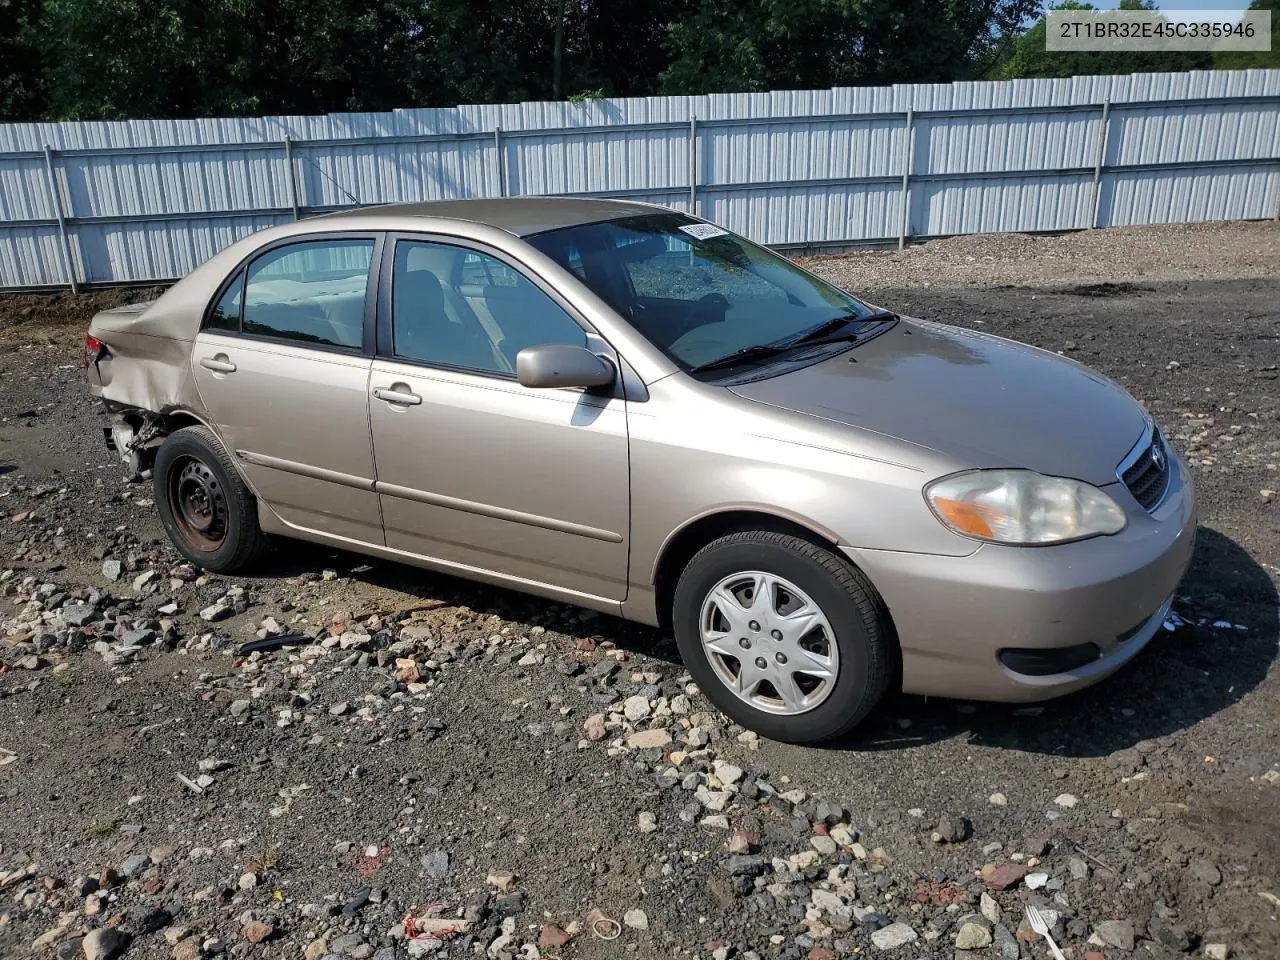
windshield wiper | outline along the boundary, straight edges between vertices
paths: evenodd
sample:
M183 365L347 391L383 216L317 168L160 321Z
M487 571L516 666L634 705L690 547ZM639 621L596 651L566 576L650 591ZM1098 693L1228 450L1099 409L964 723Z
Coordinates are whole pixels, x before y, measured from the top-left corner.
M732 353L690 368L688 373L697 373L736 365L740 363L784 353L792 348L792 344L765 344L748 346Z
M727 367L754 360L779 355L800 346L837 342L855 338L860 334L862 323L897 319L897 315L891 312L880 310L862 316L850 314L828 320L814 328L788 340L776 343L752 345L708 362L690 368L689 373L695 373Z
M854 338L858 336L864 323L898 319L897 315L889 311L880 310L864 315L848 314L831 319L789 341L784 345L791 347L803 345L835 342Z

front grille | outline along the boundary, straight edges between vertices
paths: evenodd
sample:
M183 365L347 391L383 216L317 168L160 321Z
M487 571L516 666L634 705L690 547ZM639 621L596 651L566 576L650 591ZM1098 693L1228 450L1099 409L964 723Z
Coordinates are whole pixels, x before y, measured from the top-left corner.
M1139 504L1149 511L1159 504L1167 489L1170 477L1170 453L1160 432L1157 428L1153 431L1151 443L1141 451L1134 462L1123 471L1120 478Z

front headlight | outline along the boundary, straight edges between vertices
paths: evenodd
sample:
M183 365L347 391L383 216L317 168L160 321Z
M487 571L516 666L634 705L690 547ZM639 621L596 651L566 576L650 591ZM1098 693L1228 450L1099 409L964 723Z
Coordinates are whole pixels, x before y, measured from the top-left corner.
M1092 485L1075 480L1045 476L1026 470L1001 469L973 471L944 478L927 485L923 493L934 512L945 525L959 534L997 543L1026 545L1056 543L1116 533L1125 528L1126 520L1123 511L1110 496Z

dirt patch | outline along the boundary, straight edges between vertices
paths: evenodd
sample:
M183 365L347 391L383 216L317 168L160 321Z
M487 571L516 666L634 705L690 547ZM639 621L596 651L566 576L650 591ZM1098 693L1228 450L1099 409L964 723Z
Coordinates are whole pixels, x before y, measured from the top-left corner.
M1137 282L1259 278L1280 275L1280 220L1216 222L1091 230L1058 235L997 234L953 237L911 246L902 251L876 251L810 258L804 261L811 269L853 291L873 292L881 289L1016 285L1118 285Z
M14 344L82 334L95 314L101 310L155 299L168 288L164 286L122 286L82 292L77 294L66 291L27 293L0 293L0 342Z

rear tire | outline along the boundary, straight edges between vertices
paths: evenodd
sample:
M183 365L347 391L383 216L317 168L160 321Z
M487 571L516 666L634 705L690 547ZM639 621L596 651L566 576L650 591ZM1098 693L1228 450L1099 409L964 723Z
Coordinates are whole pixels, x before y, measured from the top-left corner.
M178 430L165 439L156 456L153 471L155 500L162 523L172 543L183 556L201 568L218 573L229 573L247 566L263 552L268 542L258 523L257 500L242 480L230 457L212 431L203 426L192 426Z
M675 589L672 616L676 641L685 664L703 692L722 711L743 726L771 739L794 743L815 743L835 739L850 731L869 714L885 693L894 669L892 626L882 600L863 574L834 552L795 536L776 532L750 531L726 535L703 548L689 561Z

